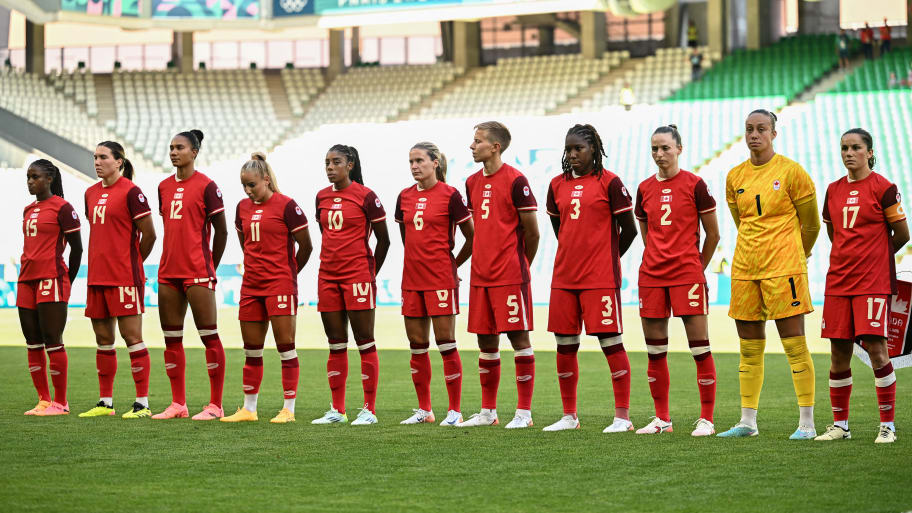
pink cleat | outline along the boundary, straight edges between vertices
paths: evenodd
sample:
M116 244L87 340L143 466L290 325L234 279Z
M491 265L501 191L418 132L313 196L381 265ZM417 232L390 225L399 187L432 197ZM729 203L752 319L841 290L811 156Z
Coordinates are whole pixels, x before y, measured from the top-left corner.
M35 416L45 416L68 415L69 413L69 408L68 403L64 405L57 402L52 402L48 407L43 410L36 413Z
M209 420L215 420L223 417L224 413L223 408L210 403L199 413L193 416L191 420L198 420L202 421Z
M43 400L39 400L36 406L29 410L23 413L26 415L36 415L48 407L52 404L48 401Z
M151 419L156 419L160 420L162 419L185 418L189 416L189 413L186 405L182 405L172 402L163 412L153 415Z

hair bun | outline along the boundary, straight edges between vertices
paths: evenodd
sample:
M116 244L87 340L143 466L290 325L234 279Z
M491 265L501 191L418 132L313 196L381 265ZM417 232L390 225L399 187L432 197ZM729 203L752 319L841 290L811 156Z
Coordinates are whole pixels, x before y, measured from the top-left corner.
M204 135L202 131L198 129L193 129L189 131L197 138L198 142L202 142L204 138Z
M676 124L668 124L667 126L673 129L674 130L678 130L678 128Z
M257 160L265 162L266 160L266 155L262 152L255 152L251 154L251 159L253 160Z

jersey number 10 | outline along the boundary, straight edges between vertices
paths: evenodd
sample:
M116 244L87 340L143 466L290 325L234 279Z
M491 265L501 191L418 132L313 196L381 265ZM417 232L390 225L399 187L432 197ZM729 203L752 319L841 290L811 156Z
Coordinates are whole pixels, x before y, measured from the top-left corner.
M327 221L328 229L337 231L342 229L343 223L343 213L340 209L335 211L329 211L327 215Z

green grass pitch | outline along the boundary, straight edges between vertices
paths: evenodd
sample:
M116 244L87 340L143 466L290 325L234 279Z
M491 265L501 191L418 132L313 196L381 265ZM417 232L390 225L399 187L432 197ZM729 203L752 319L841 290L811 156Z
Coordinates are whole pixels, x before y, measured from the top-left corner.
M97 510L178 511L610 511L621 512L682 511L904 511L912 507L909 394L912 390L912 372L898 371L898 443L887 446L873 444L878 420L871 370L856 360L851 419L854 439L842 442L794 442L786 439L796 426L797 410L786 360L781 354L768 355L760 416L760 437L738 440L694 439L688 435L699 412L694 363L688 353L670 353L672 413L676 432L657 436L600 433L611 417L613 403L608 368L600 352L580 352L580 430L545 434L539 429L559 418L561 412L553 352L538 352L533 429L508 431L500 427L456 429L433 425L399 426L416 405L406 351L382 350L377 426L311 426L330 403L325 374L326 350L300 350L301 374L296 424L272 425L267 422L281 406L279 360L273 349L267 351L258 422L234 425L215 422L123 420L118 417L132 402L133 387L125 349L118 349L120 366L115 385L116 418L80 419L75 416L98 400L93 349L70 348L70 417L28 418L21 413L35 404L35 393L28 378L25 350L21 347L0 347L0 456L0 508L4 511L93 511ZM716 354L718 373L717 428L726 429L738 419L737 354ZM653 412L645 376L646 353L630 352L633 378L631 415L637 428L645 424ZM193 414L209 399L203 350L187 347L189 405ZM226 411L241 405L241 350L227 350ZM152 349L152 409L160 412L170 400L161 349ZM464 414L476 412L480 402L475 352L464 351ZM817 429L830 422L827 382L828 356L814 356L817 373ZM512 417L515 400L512 358L505 357L499 411L504 423ZM439 356L434 353L433 403L438 417L445 413L446 399ZM348 408L353 415L361 398L357 353L351 350Z

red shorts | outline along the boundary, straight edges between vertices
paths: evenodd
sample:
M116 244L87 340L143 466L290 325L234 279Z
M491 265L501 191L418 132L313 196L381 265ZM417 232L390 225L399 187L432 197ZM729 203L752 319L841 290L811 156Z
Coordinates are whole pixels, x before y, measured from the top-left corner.
M675 317L708 314L707 288L704 283L664 287L639 287L639 298L640 318L669 318L673 310Z
M333 282L318 278L318 312L370 310L376 308L376 284L372 282L354 283Z
M36 309L38 304L60 302L67 303L70 295L71 285L67 275L63 275L57 278L38 280L19 281L17 287L16 306L21 308L30 309Z
M265 321L274 316L292 316L296 315L298 307L297 295L257 296L245 296L240 297L239 306L239 312L238 317L240 321L260 322Z
M158 284L168 286L185 294L190 287L195 286L201 286L215 291L215 286L218 281L214 278L159 278Z
M90 286L87 289L85 316L94 319L103 319L115 317L138 315L144 313L144 287L120 286Z
M472 333L486 335L515 331L531 331L533 327L533 320L530 287L528 283L491 287L471 286L470 290L468 324L468 331Z
M623 333L623 325L620 304L620 289L610 288L581 290L553 289L551 291L549 311L548 331L564 335L579 335L585 322L586 334L617 333Z
M885 295L834 296L827 295L824 302L821 338L853 340L862 335L872 335L886 338L890 316L891 296Z
M459 314L458 297L458 289L452 290L432 290L420 291L402 290L402 315L409 317L420 317L454 315Z

